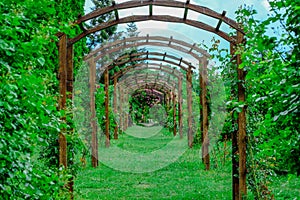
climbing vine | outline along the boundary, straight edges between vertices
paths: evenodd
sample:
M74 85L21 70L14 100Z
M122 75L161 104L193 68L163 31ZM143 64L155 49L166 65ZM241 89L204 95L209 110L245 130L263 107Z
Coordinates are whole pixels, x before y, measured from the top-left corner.
M58 84L56 75L58 66L57 59L56 33L60 31L66 31L71 34L74 30L69 28L69 21L73 21L77 16L64 14L65 11L76 10L82 13L84 1L73 2L69 1L60 2L44 0L38 1L25 0L21 2L8 0L0 1L1 16L0 21L1 26L0 35L0 51L1 55L0 62L0 141L1 168L0 173L0 196L4 199L65 199L62 185L68 180L69 172L58 173L58 166L52 161L57 160L57 135L61 128L60 118L61 113L57 111L57 98ZM75 53L82 54L84 48L76 48ZM48 148L53 146L53 151Z

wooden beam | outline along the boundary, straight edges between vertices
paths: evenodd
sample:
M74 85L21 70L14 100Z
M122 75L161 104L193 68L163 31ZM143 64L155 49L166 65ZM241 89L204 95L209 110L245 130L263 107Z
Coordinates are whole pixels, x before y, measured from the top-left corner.
M67 98L70 105L67 106L70 106L72 109L73 107L73 68L73 45L69 45L67 48L67 86ZM73 195L74 189L74 178L73 176L69 179L68 186L70 193L71 197L70 195L71 200L75 199L74 198L74 193ZM74 129L73 126L70 126L69 130L68 128L68 133L72 135L74 133ZM73 120L73 112L72 112L68 115L72 115L70 116Z
M131 69L140 70L138 71L148 69L154 70L157 70L168 73L169 74L177 78L178 78L183 75L182 74L179 70L171 71L172 68L170 66L166 65L161 65L156 63L152 63L146 66L145 67L144 63L137 63L133 65L131 65L126 67L120 71L114 74L114 76L110 77L112 79L117 78L117 79L122 76L131 71L133 70ZM160 66L159 68L157 67Z
M192 52L194 48L195 48L197 44L195 42L189 51L190 52Z
M73 45L71 45L67 47L67 98L72 101L73 99L73 80L74 82L73 73Z
M124 130L126 131L128 127L128 116L129 118L128 112L124 112ZM128 101L128 96L127 93L124 97L124 99L127 105Z
M114 10L116 20L120 20L119 19L118 9L116 8ZM115 1L112 1L112 6L115 7L116 7L116 3Z
M247 145L246 126L246 107L244 106L238 116L238 139L239 161L239 200L246 199L247 194L246 177L247 168L246 170L246 149ZM237 63L238 67L237 71L238 75L238 99L239 103L244 104L245 102L245 76L246 74L244 69L239 67L242 62L240 53L237 56ZM244 39L244 35L242 33L238 32L237 33L237 44L242 45Z
M91 112L90 123L92 131L91 135L92 137L91 145L92 149L91 155L92 167L96 168L98 165L98 150L97 131L97 122L96 118L95 99L95 94L96 74L96 64L93 58L93 56L89 61L89 77L90 97L90 110Z
M106 52L110 49L115 49L125 43L127 43L123 41L126 41L130 43L139 43L145 41L147 42L143 43L146 45L149 41L159 41L163 43L168 42L168 46L170 46L172 42L173 43L177 45L175 46L179 46L186 47L182 49L184 49L188 48L192 49L199 54L204 56L206 57L210 57L210 56L205 50L186 42L182 40L175 39L171 36L170 38L161 36L152 36L150 37L148 33L147 36L143 36L133 37L116 40L107 44L105 44L98 48L92 51L86 56L85 57L86 60L100 52L101 52L102 57L106 55L107 54L102 52ZM153 44L148 44L151 45ZM123 47L126 48L128 47Z
M121 87L119 86L118 85L119 97L119 134L121 134L124 129L123 128L123 91Z
M207 92L207 83L208 79L207 74L207 68L208 62L206 58L203 58L201 61L201 94L202 112L201 110L202 116L202 130L203 128L202 136L203 140L202 147L202 152L203 160L205 165L205 169L208 170L210 169L210 165L209 146L209 141L208 128L209 124L208 117L208 111Z
M118 108L117 110L117 108L118 104L117 106L117 77L114 77L114 94L113 92L114 96L113 98L114 104L114 115L116 116ZM116 126L114 130L114 139L118 139L118 124L116 121Z
M218 23L216 29L217 33L218 32L223 21L223 19L221 18ZM221 15L223 17L225 17L226 13L226 11L223 11Z
M182 78L180 77L178 81L178 114L179 130L180 137L182 140L183 136L183 123L182 108L183 110L182 106L183 104L182 91Z
M193 118L192 101L192 72L191 68L188 68L187 75L186 74L187 84L186 82L187 90L187 97L188 115L188 135L187 133L188 139L188 145L191 149L193 146Z
M221 19L222 17L220 14L213 10L206 7L192 4L187 4L184 2L175 1L163 0L148 0L138 1L132 0L134 1L128 1L117 5L117 9L126 9L145 6L152 4L151 5L170 7L179 8L187 8L194 11L207 16L217 19ZM115 9L115 6L110 6L100 9L98 9L79 18L75 23L78 24L100 16L111 12ZM236 30L243 33L243 31L239 26L237 22L229 18L225 17L223 21Z
M142 52L138 53L135 53L131 56L135 58L130 58L130 56L126 55L122 56L118 58L112 62L108 63L108 64L103 66L103 69L109 68L109 70L113 68L113 67L117 65L121 65L126 63L130 61L143 61L148 60L157 61L161 61L177 66L186 71L187 71L188 66L194 69L196 68L190 64L191 63L186 60L182 60L182 64L183 63L187 66L185 67L182 65L177 64L179 63L173 62L176 61L180 61L180 59L175 56L171 55L164 54L156 52ZM163 58L142 57L140 56L146 55L146 56L150 55L163 57L164 56L175 61L173 61L169 60L163 60Z
M176 136L177 130L177 122L176 113L177 109L175 108L177 108L176 103L176 96L175 92L172 93L173 97L172 95L173 101L173 126L174 124L173 131L173 135Z
M237 123L235 119L234 118L234 113L232 113L232 126L234 130L232 132L232 156L231 154L232 160L232 199L235 200L239 200L239 173L238 166L239 168L238 153L238 149L237 134L237 130L234 129L236 123ZM230 45L230 52L231 56L236 58L235 51L235 45L231 44ZM231 91L231 100L233 100L237 95L234 88L236 86L234 85L233 84ZM236 60L232 60L231 62L234 62L236 65ZM238 67L237 65L236 69Z
M104 73L105 90L105 133L106 137L105 146L108 147L110 146L110 132L109 128L110 124L109 113L109 71L107 68Z
M59 104L58 106L59 110L66 110L67 88L67 36L64 34L62 34L59 39L59 70L58 74L59 78ZM64 167L67 168L67 142L65 134L66 134L66 130L64 127L59 134L59 140L58 138L59 146L59 165ZM61 119L63 123L66 123L66 118L65 113L64 115Z
M151 3L149 6L149 16L152 16L153 14L153 5Z
M187 6L190 2L190 0L187 0L185 6L184 17L183 15L183 20L186 20L187 18L188 11L188 7L186 7L186 4Z
M87 30L86 31L79 34L73 38L69 40L69 44L73 44L75 43L84 37L88 35L105 29L119 24L125 24L131 22L137 22L153 20L156 21L168 22L179 23L184 23L193 27L207 31L215 34L218 35L224 39L229 42L236 43L236 39L231 36L225 32L221 31L216 31L215 28L209 25L199 21L187 19L185 20L182 18L166 15L151 15L153 16L145 15L132 15L134 16L129 16L122 18L118 20L112 20L105 23L100 24Z

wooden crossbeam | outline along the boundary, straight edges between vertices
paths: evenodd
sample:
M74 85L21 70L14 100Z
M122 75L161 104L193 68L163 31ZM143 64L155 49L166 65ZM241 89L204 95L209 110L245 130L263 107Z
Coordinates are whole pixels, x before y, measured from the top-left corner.
M165 61L165 58L167 54L165 51L163 58L163 61Z
M170 39L168 45L170 46L173 39L173 36L170 36Z
M118 9L114 9L114 12L116 20L120 20L119 19ZM114 1L112 1L112 6L115 7L116 7L116 2Z
M195 42L189 51L190 52L192 52L194 48L196 45L196 44Z
M151 3L149 6L149 16L152 16L153 14L153 5Z
M223 21L222 17L219 21L215 30L218 32ZM226 13L226 11L223 11L221 15L223 17L225 17Z
M183 58L181 56L179 63L180 66Z
M186 4L187 6L190 2L190 0L187 0L184 6L185 6L185 9L183 19L184 20L188 19L187 18L188 11L188 7L186 7Z

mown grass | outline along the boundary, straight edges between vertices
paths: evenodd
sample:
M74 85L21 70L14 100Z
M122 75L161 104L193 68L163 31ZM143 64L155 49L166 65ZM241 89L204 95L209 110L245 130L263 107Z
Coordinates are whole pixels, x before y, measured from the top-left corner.
M82 170L79 174L75 183L76 190L80 192L76 195L76 199L86 199L91 200L102 199L100 200L109 199L169 199L231 199L231 187L230 168L219 170L203 171L204 167L201 161L199 147L195 147L192 149L187 149L180 158L166 167L152 172L140 173L134 173L118 171L102 164L96 169L89 167ZM172 134L163 128L159 133L147 138L138 138L127 135L122 135L117 141L113 141L112 144L129 151L138 152L148 152L161 148L173 139ZM146 134L147 128L136 127L136 130Z
M85 168L79 173L75 183L75 191L76 189L75 199L84 200L103 200L108 199L119 200L151 199L155 200L166 199L187 199L204 200L208 199L217 200L223 200L232 199L231 192L231 162L229 152L225 163L218 164L218 168L214 168L214 161L212 161L212 169L209 171L205 171L200 156L200 147L196 146L192 149L188 149L176 160L166 167L151 172L141 173L124 172L119 170L114 169L100 162L100 166L95 169L90 166ZM133 127L128 130L128 134L120 135L119 140L111 140L111 148L105 149L103 146L99 148L99 152L109 151L116 147L135 153L139 152L142 153L152 152L161 149L174 140L173 134L164 129L162 129L155 134L152 134L160 128L157 127ZM269 189L274 195L275 199L284 200L282 199L300 200L300 182L299 177L293 176L282 176L280 177L273 177L272 181L269 185ZM144 161L145 168L154 163L151 159ZM112 160L120 159L113 153L109 154ZM253 195L249 189L248 194L248 199L254 199ZM138 164L139 160L132 162L132 167ZM174 146L167 150L175 151ZM224 152L219 152L218 157L222 156ZM171 152L166 152L167 155ZM99 157L104 156L99 154Z

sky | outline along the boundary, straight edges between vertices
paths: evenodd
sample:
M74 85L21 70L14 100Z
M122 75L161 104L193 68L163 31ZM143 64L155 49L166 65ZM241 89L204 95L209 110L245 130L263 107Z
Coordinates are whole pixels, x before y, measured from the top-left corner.
M173 38L183 40L190 43L203 43L208 46L211 46L213 37L220 40L220 48L229 48L229 43L215 34L202 30L183 24L162 22L150 21L146 21L144 22L137 22L136 24L141 35L149 34L151 36L163 36L168 37L173 36ZM195 4L202 6L207 7L221 14L223 10L227 12L226 15L228 17L235 20L236 15L235 12L242 5L251 5L256 9L258 14L255 16L259 19L263 19L267 17L268 12L269 8L269 4L267 0L191 0L190 3ZM169 15L182 18L183 17L184 9L153 6L153 15ZM197 20L205 23L214 27L216 27L218 20L213 19L203 15L199 15L199 14L193 11L189 11L187 19ZM150 12L148 7L142 7L140 8L136 8L123 10L119 10L119 17L121 18L126 16L137 15L146 15ZM93 5L90 0L86 0L85 11L86 13L90 12L90 9ZM221 24L220 30L227 32L230 32L229 26L224 23ZM126 28L126 24L122 25L118 25L118 31L122 31ZM116 0L117 5L119 3L125 2L124 0ZM186 0L178 0L176 1L186 2Z

